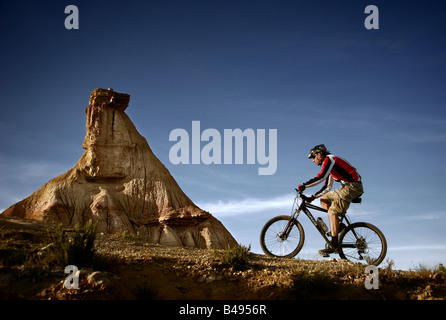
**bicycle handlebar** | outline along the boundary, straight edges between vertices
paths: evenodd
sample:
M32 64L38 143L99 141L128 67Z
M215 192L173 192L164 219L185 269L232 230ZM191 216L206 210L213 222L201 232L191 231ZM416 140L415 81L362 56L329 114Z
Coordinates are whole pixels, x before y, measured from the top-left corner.
M295 191L299 194L298 195L302 200L305 203L311 203L314 199L315 198L308 197L301 192L297 189L295 187Z
M306 196L296 188L295 189L295 190L302 199L302 200L306 202L306 201L308 197Z

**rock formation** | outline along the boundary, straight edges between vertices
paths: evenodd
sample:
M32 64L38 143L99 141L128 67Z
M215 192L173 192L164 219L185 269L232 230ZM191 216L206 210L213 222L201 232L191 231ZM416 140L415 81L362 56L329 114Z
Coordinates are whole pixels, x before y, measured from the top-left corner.
M125 112L130 99L128 94L118 93L110 89L95 89L91 95L89 105L86 110L87 119L86 128L87 133L82 147L86 150L72 169L48 182L27 198L13 205L2 213L5 215L61 223L68 226L83 225L90 219L97 223L98 232L113 233L125 232L136 233L146 237L148 242L176 246L188 246L204 248L224 248L235 245L236 241L221 223L209 213L198 208L184 193L166 168L152 152L145 138L140 135Z

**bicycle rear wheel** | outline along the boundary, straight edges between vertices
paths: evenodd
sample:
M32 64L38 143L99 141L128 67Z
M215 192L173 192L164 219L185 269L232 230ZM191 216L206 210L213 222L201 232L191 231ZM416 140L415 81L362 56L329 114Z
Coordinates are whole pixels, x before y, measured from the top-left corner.
M260 236L260 242L262 250L266 255L278 257L293 257L298 254L302 247L304 242L304 231L301 225L297 220L293 219L290 220L290 216L283 215L275 217L268 221L262 229Z
M346 259L354 262L358 262L367 265L379 265L385 258L387 250L387 242L382 232L375 226L371 224L363 222L359 222L350 225L342 231L339 236L340 250L339 254L342 259Z

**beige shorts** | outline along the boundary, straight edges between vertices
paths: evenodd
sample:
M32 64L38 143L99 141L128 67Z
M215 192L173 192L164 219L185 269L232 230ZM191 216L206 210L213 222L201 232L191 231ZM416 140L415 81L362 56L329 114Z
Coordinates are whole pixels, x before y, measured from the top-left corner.
M352 200L362 195L363 193L363 187L361 182L353 182L351 183L343 184L341 188L329 192L322 197L327 199L331 201L331 204L327 212L339 215L344 215L348 209Z

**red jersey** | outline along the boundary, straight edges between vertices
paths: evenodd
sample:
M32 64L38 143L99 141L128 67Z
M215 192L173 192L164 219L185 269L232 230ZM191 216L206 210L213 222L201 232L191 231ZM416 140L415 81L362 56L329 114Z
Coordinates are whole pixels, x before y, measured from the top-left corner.
M319 174L315 177L304 183L305 187L312 187L324 181L325 181L324 187L318 192L313 196L319 197L328 192L331 188L333 184L333 180L343 183L352 182L356 182L361 181L361 179L355 168L352 166L345 160L339 157L329 154L324 158L322 165L322 169Z

